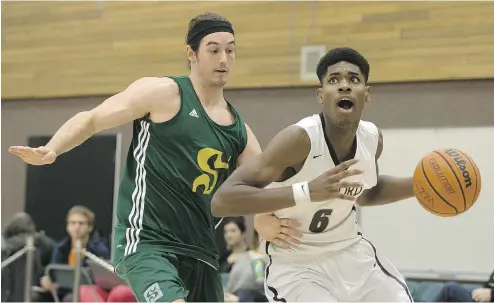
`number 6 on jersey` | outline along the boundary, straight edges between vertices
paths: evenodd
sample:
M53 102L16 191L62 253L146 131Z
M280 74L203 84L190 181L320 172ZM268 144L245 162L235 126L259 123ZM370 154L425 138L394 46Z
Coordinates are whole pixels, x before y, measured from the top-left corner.
M314 215L309 227L309 230L314 233L319 233L325 230L327 227L329 223L329 217L332 213L332 209L319 209Z

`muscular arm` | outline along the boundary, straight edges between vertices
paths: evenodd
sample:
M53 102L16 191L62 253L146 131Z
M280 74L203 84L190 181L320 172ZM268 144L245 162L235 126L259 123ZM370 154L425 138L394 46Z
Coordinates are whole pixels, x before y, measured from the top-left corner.
M362 206L371 206L382 205L397 202L414 196L413 189L413 179L410 177L406 178L389 176L390 175L379 175L379 170L377 162L381 155L383 148L383 137L381 132L379 129L379 140L376 155L376 165L378 177L377 184L376 186L366 191L358 198L357 203Z
M250 128L246 123L245 125L247 133L247 143L243 151L238 160L237 166L244 164L256 156L262 153L262 150L258 141L256 137Z
M288 207L294 206L295 204L291 187L287 187L266 189L264 187L276 180L287 168L304 161L310 150L310 140L306 132L301 128L297 126L290 126L282 131L276 136L271 141L264 152L258 155L239 167L222 185L217 191L213 197L212 202L212 213L216 216L235 216L259 213L271 212Z
M173 80L164 78L141 78L133 83L125 90L107 99L103 103L91 110L78 113L61 126L46 146L58 155L67 152L83 143L93 135L104 130L116 127L144 116L152 111L153 105L165 99L176 91Z

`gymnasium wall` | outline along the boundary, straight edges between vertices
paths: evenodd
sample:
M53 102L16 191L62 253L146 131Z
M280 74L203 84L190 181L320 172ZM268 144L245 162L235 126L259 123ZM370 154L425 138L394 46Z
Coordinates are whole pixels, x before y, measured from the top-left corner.
M184 1L127 1L31 2L2 2L2 91L4 99L23 98L105 95L116 93L139 77L181 74L187 72L184 42L188 20L201 12L212 11L225 15L232 21L236 29L237 55L236 72L229 84L230 88L305 86L314 85L315 81L301 81L301 47L305 45L324 45L327 49L338 46L351 46L362 52L372 63L371 78L373 82L392 82L490 78L494 77L494 8L494 2L432 2L417 1L397 2L271 1L267 2L249 1L194 2Z
M382 129L385 147L379 163L379 170L384 173L399 176L408 176L416 167L419 159L428 152L439 147L453 147L463 151L473 158L480 169L482 180L482 188L477 202L464 214L454 217L439 217L424 210L414 198L383 207L373 207L361 208L360 222L365 235L405 273L434 270L440 272L458 272L490 275L494 262L494 249L492 231L494 231L494 221L491 217L494 213L494 187L490 185L494 180L494 165L492 165L492 152L494 148L494 122L489 126L447 127L432 127L419 129L396 127Z

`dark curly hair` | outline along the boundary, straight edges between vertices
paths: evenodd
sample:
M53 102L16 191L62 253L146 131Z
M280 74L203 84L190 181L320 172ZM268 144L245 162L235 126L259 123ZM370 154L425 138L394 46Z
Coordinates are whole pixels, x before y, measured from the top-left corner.
M318 63L316 72L319 80L322 85L323 79L327 73L328 68L333 65L343 61L348 62L354 64L358 66L365 79L365 82L367 82L369 77L370 67L368 61L360 53L355 50L351 48L345 47L335 48L331 50L322 57Z

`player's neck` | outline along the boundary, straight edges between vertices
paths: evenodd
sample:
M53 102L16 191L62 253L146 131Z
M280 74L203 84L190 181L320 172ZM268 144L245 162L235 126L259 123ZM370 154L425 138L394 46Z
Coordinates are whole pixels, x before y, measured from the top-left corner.
M339 157L343 156L352 149L352 148L359 122L357 122L349 126L345 127L341 127L335 124L324 114L325 130L324 128L325 134L331 143L336 152Z
M189 77L192 83L194 89L200 101L204 107L213 107L224 102L223 89L222 87L208 85L202 80L198 77L191 73Z

